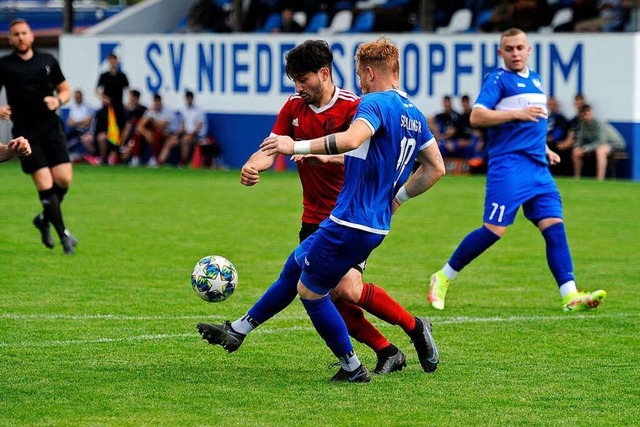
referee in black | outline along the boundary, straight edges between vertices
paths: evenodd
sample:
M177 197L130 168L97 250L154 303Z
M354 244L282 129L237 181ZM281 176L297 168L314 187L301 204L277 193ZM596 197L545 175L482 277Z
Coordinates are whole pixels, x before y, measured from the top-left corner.
M33 223L40 232L43 244L48 248L54 248L55 242L50 230L50 224L54 228L59 238L65 254L73 254L77 241L65 227L60 206L72 180L72 168L66 144L62 121L55 112L70 98L70 87L63 74L57 61L53 56L33 49L34 36L28 23L23 19L14 19L9 26L8 40L14 51L10 54L0 58L0 90L5 86L8 104L0 107L0 119L13 121L12 133L14 138L22 135L30 142L32 155L20 158L23 172L31 176L38 192L43 211L34 218Z

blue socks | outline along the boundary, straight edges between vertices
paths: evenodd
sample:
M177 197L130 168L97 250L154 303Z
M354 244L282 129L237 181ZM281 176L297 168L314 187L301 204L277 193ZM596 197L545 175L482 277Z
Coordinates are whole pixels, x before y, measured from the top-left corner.
M448 262L451 267L458 272L480 255L501 238L485 227L484 226L473 231L466 236L455 251Z
M546 254L549 267L559 287L564 284L570 281L574 281L573 265L564 223L560 222L545 229L542 233L546 243Z
M267 290L248 312L251 319L258 325L263 323L281 311L293 302L297 295L297 285L302 269L297 263L293 253L292 253L287 260L279 277Z
M315 328L335 356L339 358L346 355L352 356L353 349L346 325L340 315L335 306L331 301L329 295L316 300L302 299L301 300ZM351 371L359 366L359 361L358 365L346 370Z

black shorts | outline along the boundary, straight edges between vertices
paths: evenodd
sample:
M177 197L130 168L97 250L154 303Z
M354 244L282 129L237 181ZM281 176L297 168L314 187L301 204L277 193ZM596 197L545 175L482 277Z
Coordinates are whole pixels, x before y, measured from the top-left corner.
M315 224L303 222L299 234L299 242L303 241L312 234L319 228L319 224ZM367 261L366 260L352 267L357 270L362 274L365 270Z
M32 150L32 154L28 156L20 158L22 170L26 174L31 174L39 169L46 167L52 167L61 164L70 162L70 160L62 123L60 119L56 117L55 119L45 120L30 125L14 124L12 132L14 138L21 136L27 138Z

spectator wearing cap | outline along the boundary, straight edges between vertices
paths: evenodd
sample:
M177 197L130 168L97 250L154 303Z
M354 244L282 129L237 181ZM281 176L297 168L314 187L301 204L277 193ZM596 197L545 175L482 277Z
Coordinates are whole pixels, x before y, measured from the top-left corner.
M183 167L188 164L192 150L195 144L203 143L208 131L207 122L203 110L194 104L194 93L189 90L185 92L185 106L180 112L180 123L178 131L167 138L158 159L159 164L164 164L169 157L173 148L179 145L180 149L180 157L179 166Z

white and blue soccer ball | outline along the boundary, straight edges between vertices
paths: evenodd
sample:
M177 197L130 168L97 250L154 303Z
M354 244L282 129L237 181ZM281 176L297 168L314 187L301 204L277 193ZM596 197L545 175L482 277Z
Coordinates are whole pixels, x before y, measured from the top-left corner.
M238 280L237 272L234 266L227 258L216 255L211 255L202 258L198 261L193 270L191 277L191 285L196 294L205 301L210 302L219 302L224 301L230 297L234 292L237 286Z

